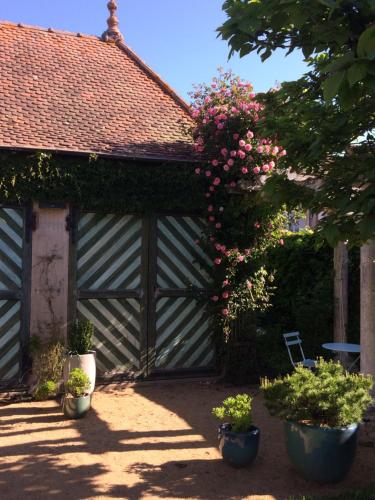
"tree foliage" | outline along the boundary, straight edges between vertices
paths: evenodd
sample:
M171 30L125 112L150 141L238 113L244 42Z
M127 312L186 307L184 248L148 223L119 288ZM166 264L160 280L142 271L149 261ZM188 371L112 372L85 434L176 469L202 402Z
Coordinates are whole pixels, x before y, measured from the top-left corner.
M337 94L344 104L355 102L358 97L374 90L375 86L375 4L373 0L250 0L225 0L223 8L229 18L218 30L221 36L230 43L231 53L238 51L241 57L254 51L259 54L264 62L278 48L286 49L290 53L297 49L301 49L306 60L310 62L312 58L319 62L322 88L326 99L331 101Z
M222 5L229 18L218 30L221 36L228 41L232 52L237 51L243 56L256 50L264 61L277 49L286 49L288 53L301 49L310 68L302 78L294 82L284 82L278 90L272 90L263 96L263 103L275 112L263 119L264 134L278 137L288 151L289 165L268 181L266 191L273 201L287 202L291 205L300 203L325 216L320 226L324 235L333 246L340 240L347 240L356 245L375 237L375 149L374 144L375 116L375 2L371 0L350 2L346 0L266 0L228 0ZM305 182L290 181L290 171L305 177Z

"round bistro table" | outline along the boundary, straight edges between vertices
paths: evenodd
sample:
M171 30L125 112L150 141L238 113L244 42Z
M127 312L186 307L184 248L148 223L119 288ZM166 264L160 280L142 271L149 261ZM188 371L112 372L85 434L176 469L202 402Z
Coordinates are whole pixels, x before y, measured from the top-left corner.
M343 352L351 354L358 354L358 355L351 365L347 368L349 372L356 364L359 361L360 357L361 347L359 344L343 343L326 343L321 345L323 348L329 350L336 352Z

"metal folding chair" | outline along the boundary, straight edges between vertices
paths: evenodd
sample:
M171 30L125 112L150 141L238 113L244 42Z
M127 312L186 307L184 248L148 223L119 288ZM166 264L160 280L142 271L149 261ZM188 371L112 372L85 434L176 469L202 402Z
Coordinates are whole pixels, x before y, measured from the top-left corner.
M284 339L288 352L290 360L294 368L298 366L302 366L311 369L316 367L316 361L311 359L306 359L304 353L302 346L302 341L300 338L300 332L291 332L289 333L283 334ZM290 347L295 345L299 347L302 359L297 362L294 361Z

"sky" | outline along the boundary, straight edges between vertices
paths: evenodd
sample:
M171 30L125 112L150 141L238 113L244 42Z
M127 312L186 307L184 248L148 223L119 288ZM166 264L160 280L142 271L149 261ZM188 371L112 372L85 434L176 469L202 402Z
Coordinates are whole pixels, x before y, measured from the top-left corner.
M300 54L292 54L287 57L280 51L262 64L257 54L248 55L241 59L236 55L228 61L228 44L217 38L215 30L226 18L221 9L224 0L118 0L120 28L127 44L182 97L189 100L188 92L192 90L194 83L209 82L217 73L217 68L231 69L235 74L252 83L256 92L265 91L283 81L296 79L304 73L306 67ZM107 0L0 0L0 19L15 22L96 35L100 36L106 28L106 21L108 17Z

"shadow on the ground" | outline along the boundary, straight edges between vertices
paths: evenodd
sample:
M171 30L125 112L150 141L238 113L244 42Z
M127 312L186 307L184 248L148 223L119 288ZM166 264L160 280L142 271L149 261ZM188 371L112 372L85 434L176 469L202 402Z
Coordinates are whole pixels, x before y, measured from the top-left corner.
M282 435L282 424L276 419L272 419L265 413L260 397L254 399L253 422L261 427L261 442L260 453L253 465L244 469L232 469L213 453L206 451L217 446L217 432L216 423L211 414L212 407L218 405L227 395L245 391L255 393L247 388L235 388L212 384L171 384L139 384L134 387L134 397L139 396L179 417L187 425L177 430L157 426L134 429L133 423L116 430L97 413L93 407L83 420L65 422L58 404L47 407L29 406L12 410L11 406L0 408L0 432L6 443L0 449L0 498L14 499L65 498L76 500L99 497L110 498L138 499L146 495L158 498L189 498L201 500L217 500L241 499L251 495L267 495L279 499L294 495L338 491L356 486L375 473L375 464L368 466L372 450L361 450L361 456L349 478L340 485L327 488L308 483L296 475L286 458L286 453ZM123 473L136 474L138 478L134 485L103 485L100 478L108 471L101 460L101 455L118 451L131 465ZM168 450L168 460L158 466L146 463L147 457L134 463L128 453ZM91 455L93 464L80 464L80 453ZM30 437L26 437L27 431L24 426L18 430L19 424L38 424L37 429L30 425ZM38 432L51 431L51 439L38 438ZM60 431L59 437L52 439L54 430ZM124 405L131 401L131 396L124 399ZM180 460L183 449L187 460ZM145 413L144 419L153 418ZM109 392L107 404L112 400ZM12 440L13 436L17 437L17 443ZM71 434L64 434L66 428Z

